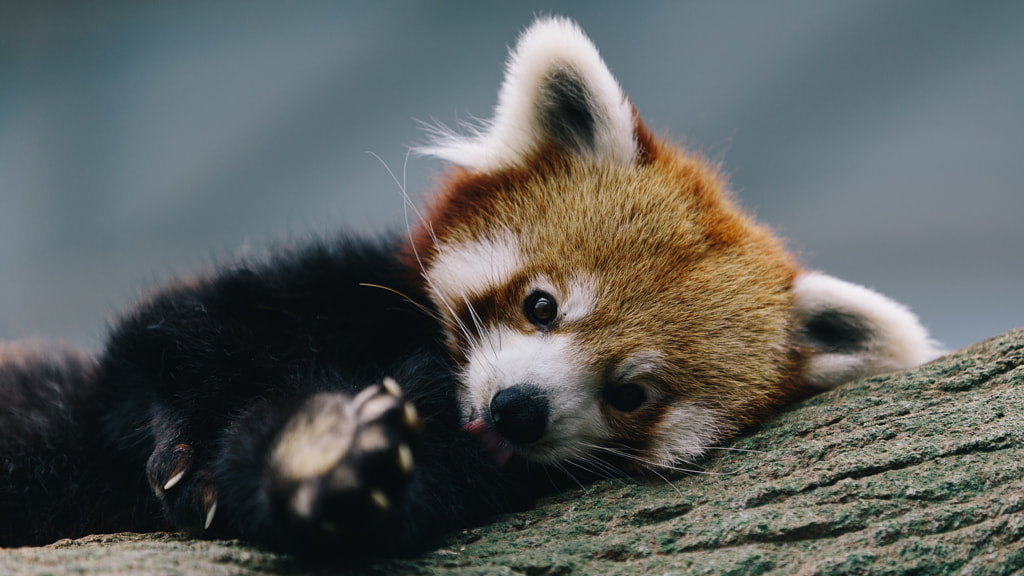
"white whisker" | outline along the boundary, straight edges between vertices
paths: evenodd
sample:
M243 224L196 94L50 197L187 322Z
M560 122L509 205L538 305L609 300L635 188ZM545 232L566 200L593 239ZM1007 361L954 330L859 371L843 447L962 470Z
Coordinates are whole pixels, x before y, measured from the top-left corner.
M395 289L386 286L368 283L358 283L361 286L376 288L390 292L402 297L407 302L413 305L431 318L440 322L444 319L433 310L417 302L407 295Z
M767 454L767 452L758 450L746 449L727 447L709 446L699 448L703 450L730 451L747 453L760 454Z
M379 161L388 173L402 194L403 202L403 213L408 241L421 272L425 278L426 270L413 238L409 214L409 208L413 210L418 221L428 232L434 246L438 245L436 236L431 225L415 205L407 191L406 179L408 162L411 154L411 150L406 153L403 164L403 176L400 182L393 171L379 155L371 151L366 152Z
M710 472L708 471L682 467L674 464L659 462L648 459L626 450L606 446L590 444L588 447L596 451L603 451L628 460L644 465L645 469L653 471L658 469L691 474L696 474L714 476L728 476L735 475L743 471L745 468L730 472ZM695 462L685 462L688 464L696 466Z

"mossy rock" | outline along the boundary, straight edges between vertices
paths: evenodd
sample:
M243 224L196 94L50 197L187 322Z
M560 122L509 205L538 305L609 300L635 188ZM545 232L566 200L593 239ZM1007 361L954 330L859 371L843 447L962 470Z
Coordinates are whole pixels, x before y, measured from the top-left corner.
M715 451L694 474L601 482L548 498L534 511L500 518L488 525L454 534L443 548L418 559L374 561L315 567L231 541L196 541L172 534L95 536L41 547L0 551L0 574L381 574L519 575L762 574L1010 574L1024 570L1024 329L973 346L912 371L857 381L800 403L754 432Z

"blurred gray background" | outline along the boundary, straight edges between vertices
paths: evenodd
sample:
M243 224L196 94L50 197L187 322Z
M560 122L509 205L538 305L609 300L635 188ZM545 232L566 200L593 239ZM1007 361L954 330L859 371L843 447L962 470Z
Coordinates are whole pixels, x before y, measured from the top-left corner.
M809 265L879 290L913 307L940 340L953 349L1024 324L1024 229L1024 2L786 1L764 2L255 2L6 2L0 9L0 338L47 337L96 348L109 318L148 289L245 250L347 227L365 231L402 227L402 195L372 151L400 175L408 146L423 140L417 122L490 116L508 47L536 13L564 14L580 21L650 125L726 163L743 204L786 237ZM412 158L408 164L408 189L417 198L427 193L441 166L433 160Z

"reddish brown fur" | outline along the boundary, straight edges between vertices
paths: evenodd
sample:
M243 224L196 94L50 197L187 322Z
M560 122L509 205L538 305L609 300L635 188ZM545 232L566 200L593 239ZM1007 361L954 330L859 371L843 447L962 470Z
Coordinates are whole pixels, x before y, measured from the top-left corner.
M493 121L466 137L440 130L434 142L421 150L465 167L451 169L414 235L408 261L422 259L425 289L445 321L453 356L462 363L460 400L465 417L497 431L519 455L552 464L611 452L655 467L699 456L706 447L742 427L756 423L782 405L808 393L807 386L832 386L852 377L921 362L935 352L915 318L898 305L870 291L818 273L805 274L776 238L735 204L725 177L713 163L651 134L603 64L595 48L574 23L560 18L541 18L523 34L510 59ZM830 326L832 309L863 318L863 325Z
M638 163L630 167L601 166L550 146L541 147L523 166L479 174L455 167L445 178L440 193L425 210L425 223L413 232L414 247L428 270L437 254L432 233L439 245L455 245L479 239L496 226L504 227L521 242L527 265L510 283L473 296L470 305L484 324L516 327L525 333L535 329L521 318L521 303L530 282L539 274L564 287L574 272L597 278L598 311L577 323L556 328L576 335L587 352L606 371L637 349L663 351L667 365L656 381L662 398L626 415L607 409L605 417L621 440L639 442L648 437L672 404L687 402L710 407L726 415L725 432L753 424L786 401L803 394L799 376L805 353L795 342L790 288L801 269L777 239L734 204L725 177L714 166L670 143L657 140L637 118ZM463 324L474 325L468 306L458 306Z

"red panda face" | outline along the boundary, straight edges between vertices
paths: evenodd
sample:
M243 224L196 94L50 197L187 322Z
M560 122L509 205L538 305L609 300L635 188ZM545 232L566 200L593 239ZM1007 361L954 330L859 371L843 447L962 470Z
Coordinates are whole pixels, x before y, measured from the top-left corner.
M437 242L429 251L426 277L435 303L448 320L450 344L461 365L461 400L467 421L483 418L523 455L539 461L558 462L604 449L626 453L641 461L661 464L695 456L726 431L745 421L744 412L763 411L770 396L779 393L764 382L791 384L800 357L789 350L791 285L797 269L774 240L722 198L719 177L698 161L671 150L657 150L666 156L644 165L621 167L551 153L524 168L482 177L465 174L451 182L431 214Z
M803 272L772 235L733 204L722 176L699 158L650 136L582 31L566 20L541 20L525 33L512 56L494 120L474 136L443 135L424 151L458 163L414 234L413 251L422 264L427 291L446 325L448 343L459 364L460 401L468 428L480 434L500 458L513 454L541 463L587 462L599 468L610 460L643 467L664 466L698 457L711 445L811 386L832 385L842 369L845 378L916 361L932 353L926 334L905 310L885 299L882 305L838 280L839 288ZM914 358L890 362L897 342L911 342Z

